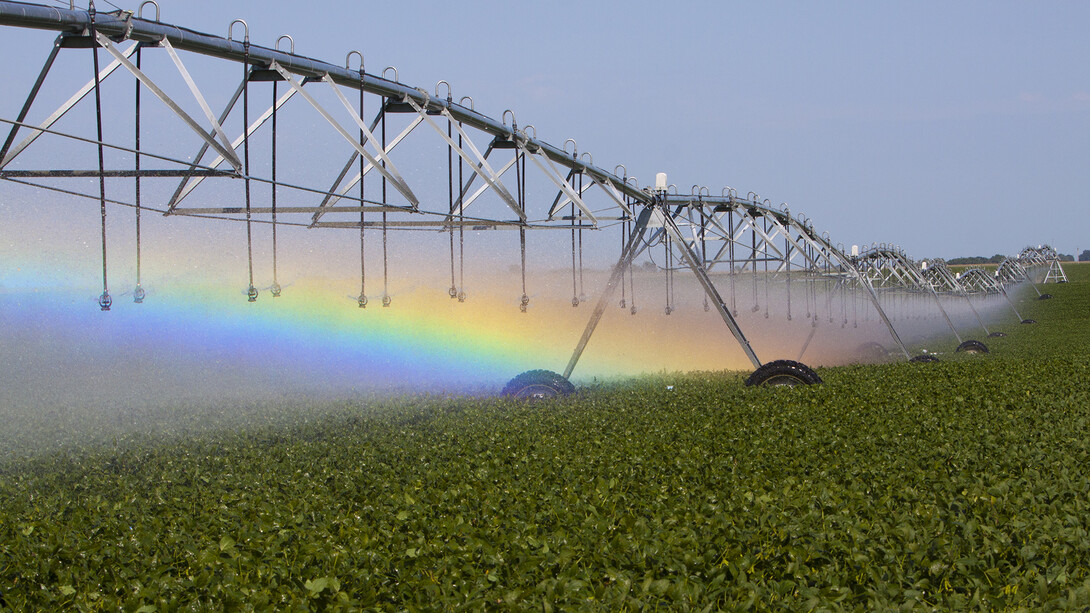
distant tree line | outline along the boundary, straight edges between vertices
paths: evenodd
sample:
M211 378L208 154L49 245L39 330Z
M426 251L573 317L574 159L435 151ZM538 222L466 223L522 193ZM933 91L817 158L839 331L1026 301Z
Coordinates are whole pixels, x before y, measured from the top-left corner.
M1090 262L1090 249L1086 249L1078 256L1078 261L1083 262Z
M1007 257L1001 254L996 254L989 258L981 256L975 256L955 258L946 261L948 265L970 265L997 264ZM1059 260L1062 262L1071 262L1075 261L1074 255L1059 254ZM1090 249L1083 251L1077 261L1090 261Z
M1001 254L996 254L991 257L975 256L956 258L947 260L947 264L952 265L968 265L991 264L997 264L1007 257Z

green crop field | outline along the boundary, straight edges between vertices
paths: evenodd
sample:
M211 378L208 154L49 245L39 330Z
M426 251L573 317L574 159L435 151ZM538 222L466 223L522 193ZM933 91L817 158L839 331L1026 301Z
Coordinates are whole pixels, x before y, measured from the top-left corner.
M423 397L254 406L187 408L83 416L60 412L0 416L0 610L513 610L924 609L1086 609L1090 598L1090 265L1065 265L1072 283L1047 286L1051 301L1023 291L1019 309L1040 323L1021 326L1012 316L987 355L954 355L939 364L902 363L822 369L825 385L790 389L746 388L743 372L659 376L595 387L556 401L525 405L504 399Z

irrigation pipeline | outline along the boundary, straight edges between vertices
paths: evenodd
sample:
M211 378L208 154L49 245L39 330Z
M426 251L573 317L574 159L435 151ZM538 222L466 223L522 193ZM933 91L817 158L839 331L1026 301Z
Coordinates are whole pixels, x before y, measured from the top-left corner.
M343 67L296 54L291 36L281 36L272 49L251 43L248 24L236 19L223 38L160 22L158 4L147 0L136 13L84 11L0 0L0 25L60 32L16 119L0 119L12 127L0 148L0 179L99 200L102 221L103 310L108 310L106 211L108 203L135 207L137 239L137 288L140 298L140 215L142 211L230 220L246 223L249 300L255 301L253 223L272 223L273 296L279 295L277 228L282 225L357 229L360 243L360 307L366 307L366 229L382 229L383 306L389 306L388 270L390 230L436 230L448 233L451 298L464 301L465 228L519 230L520 309L528 309L526 231L548 229L569 231L573 306L584 302L584 231L619 225L622 251L564 376L569 375L616 285L621 285L620 305L636 312L632 260L655 244L665 247L666 314L675 308L674 273L689 268L704 291L704 310L716 309L756 368L762 366L737 323L736 276L752 276L754 309L769 317L769 283L786 278L789 320L792 275L803 274L807 315L817 327L820 306L832 322L834 292L841 292L842 326L847 324L846 296L850 288L854 320L860 300L869 302L906 358L910 355L882 304L884 295L908 288L930 295L960 342L960 335L942 305L939 292L966 296L978 292L1007 295L1005 285L1030 281L1037 270L1048 267L1048 279L1058 279L1056 254L1047 248L1029 249L999 268L1002 275L992 280L982 273L967 275L964 283L946 274L941 291L903 253L883 245L850 257L807 219L750 192L744 198L728 187L717 197L698 185L686 196L657 178L653 188L643 187L619 165L611 172L595 166L591 155L544 142L530 125L519 126L510 110L498 120L476 111L469 96L454 102L449 83L440 80L434 92L400 83L395 67L386 67L379 76L365 71L361 53L350 51ZM353 153L330 188L285 183L277 177L279 109L292 98L302 99L342 137ZM419 126L432 130L445 142L446 198L422 201L389 154ZM27 116L61 48L93 49L94 77L42 124L27 123ZM150 91L195 133L201 144L195 158L184 160L150 151L141 142L141 88ZM135 145L131 148L105 142L102 127L102 81L118 70L136 77ZM96 145L98 169L8 169L11 162L44 133ZM242 80L221 114L215 117L177 50L242 64ZM144 71L141 56L144 48L165 49L204 113L204 122L190 116ZM182 206L182 202L204 179L240 178L245 186L243 206L204 207ZM94 139L54 130L52 125L94 90L97 127ZM251 137L271 119L271 180L251 173ZM556 191L546 215L529 210L528 162L532 162ZM165 209L141 202L141 179L181 178ZM309 91L326 85L350 113L352 123L343 126ZM41 180L93 176L100 183L97 196L59 188ZM273 84L269 109L250 122L251 85L264 81ZM135 203L126 203L105 192L108 177L135 177ZM507 207L502 214L467 214L467 209L486 191ZM323 198L312 206L282 206L277 192L289 189ZM135 154L134 169L106 168L104 148ZM271 208L252 205L251 181L271 186ZM231 141L223 127L241 99L242 135ZM366 199L363 180L370 171L380 174L381 199ZM409 118L408 125L392 139L387 134L387 115L398 113ZM369 125L364 116L364 94L381 97L380 109ZM715 276L727 269L730 306L716 287ZM607 203L604 208L591 208L587 198L592 190ZM478 133L491 139L483 154L470 135ZM144 168L140 160L158 160L178 168ZM326 214L359 214L348 221L327 221ZM513 166L515 189L508 189L501 178ZM358 104L352 104L340 89L358 90ZM100 49L114 58L104 69L98 63ZM503 150L514 150L510 162L496 160ZM155 19L142 18L148 4L155 6ZM826 304L819 304L817 284L825 287ZM231 37L236 25L244 27L242 41ZM307 223L289 221L291 215L310 215ZM446 200L436 211L425 207L430 201ZM358 176L344 182L358 162ZM276 87L282 80L288 86L282 96ZM287 51L278 48L285 38L291 44ZM16 144L19 132L30 134Z

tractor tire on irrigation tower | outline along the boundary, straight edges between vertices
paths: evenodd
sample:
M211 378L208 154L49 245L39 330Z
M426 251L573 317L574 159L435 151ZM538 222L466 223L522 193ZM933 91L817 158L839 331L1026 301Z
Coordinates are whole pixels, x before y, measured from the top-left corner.
M936 356L929 354L920 354L922 355L917 355L911 358L909 362L918 363L931 363L941 361Z
M789 360L777 360L762 365L750 375L746 382L746 386L790 386L819 384L823 381L813 370L801 363Z
M959 352L971 354L976 354L989 353L987 346L983 343L979 341L970 339L963 342L957 347L956 351Z
M856 357L858 361L865 364L872 363L885 362L889 357L889 351L881 344L877 342L871 341L863 343L856 348Z
M532 370L520 374L509 381L502 391L503 395L518 399L537 400L568 395L572 394L575 390L574 386L563 376L554 372L546 370Z

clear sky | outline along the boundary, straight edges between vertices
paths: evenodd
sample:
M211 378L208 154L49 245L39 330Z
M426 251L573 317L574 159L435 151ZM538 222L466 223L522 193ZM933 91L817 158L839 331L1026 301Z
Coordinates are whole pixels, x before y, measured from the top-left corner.
M917 257L1015 254L1028 244L1049 243L1063 253L1090 248L1090 217L1086 206L1090 185L1090 82L1088 78L1090 5L1082 2L672 2L380 2L249 0L161 0L163 21L222 36L233 18L247 19L254 43L271 45L281 33L293 35L297 53L340 64L350 49L362 51L369 73L396 65L402 82L432 90L440 78L451 82L455 98L472 95L477 109L496 118L511 108L521 124L534 123L541 138L558 146L571 137L605 169L621 163L645 185L661 170L686 194L695 183L718 195L725 185L788 204L845 245L892 241ZM0 88L0 107L10 117L26 90L23 86ZM47 52L50 36L23 53L31 79Z

